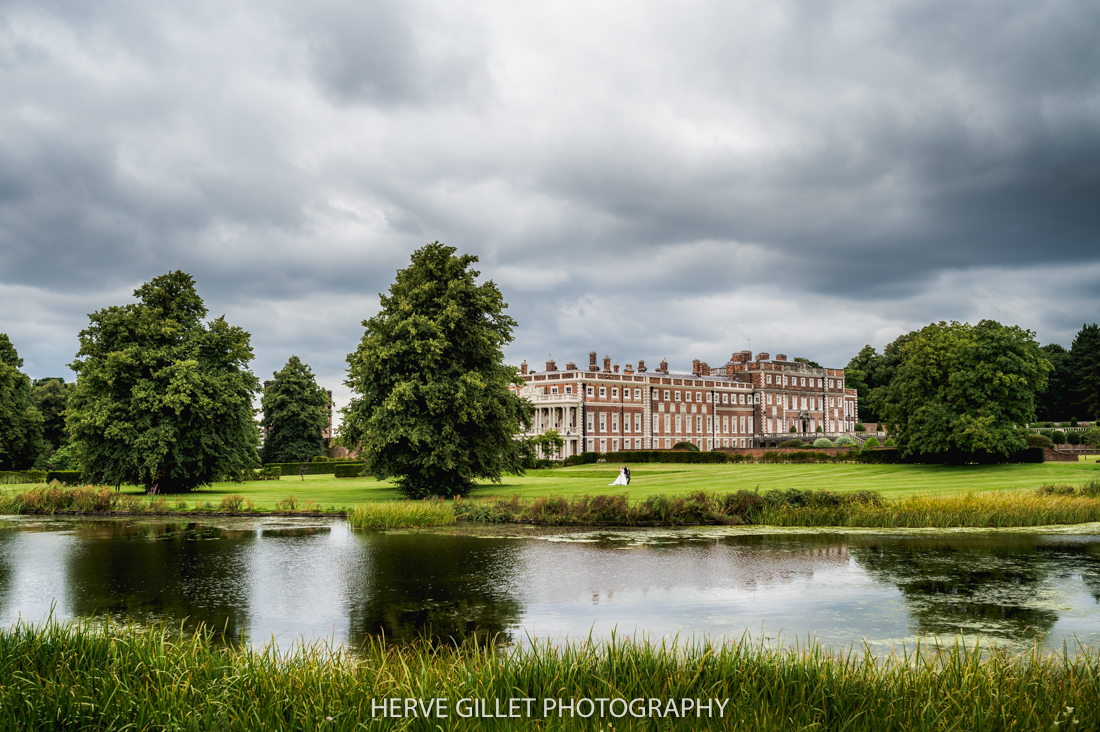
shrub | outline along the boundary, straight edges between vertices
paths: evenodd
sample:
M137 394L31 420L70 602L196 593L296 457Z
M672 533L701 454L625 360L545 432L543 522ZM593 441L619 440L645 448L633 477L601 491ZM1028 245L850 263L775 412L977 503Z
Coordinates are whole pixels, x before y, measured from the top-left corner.
M896 445L895 441L891 438L887 438L883 444L884 447L896 447Z
M853 438L846 435L842 435L836 439L834 443L835 447L850 447L858 445L857 441Z
M258 478L262 480L280 480L282 474L281 467L272 465L274 466L266 466L258 470Z
M1039 495L1072 496L1076 494L1074 486L1066 484L1044 484L1035 490Z
M817 426L815 432L818 433L823 433L824 431L822 427L821 426Z
M286 498L275 502L275 510L286 511L293 511L298 509L298 499L294 496L289 496Z
M1025 438L1029 446L1042 447L1050 447L1054 445L1050 438L1040 434L1028 434Z
M799 448L804 446L803 440L795 439L791 439L780 444L780 447L785 448Z
M686 450L690 451L699 452L698 446L691 442L681 441L673 445L672 450Z
M1093 478L1088 481L1081 487L1079 491L1081 495L1093 498L1100 497L1100 479Z
M1065 444L1066 440L1066 434L1060 430L1056 430L1051 432L1049 436L1053 443L1053 444L1058 445Z
M228 494L221 498L218 508L223 511L240 511L246 501L245 496L238 494Z
M866 431L864 424L860 422L857 422L854 426L854 431L858 432L862 432Z
M1079 432L1068 432L1066 435L1066 441L1068 444L1075 445L1080 444L1081 438Z
M79 485L82 481L82 471L78 470L58 470L54 471L47 471L45 482L49 483L55 481L70 485Z
M1071 417L1069 424L1070 428L1074 428L1078 427L1078 421L1076 417Z
M346 478L359 477L362 475L364 463L343 463L335 465L334 474L334 478Z
M797 429L795 425L792 425L789 430L789 433L793 434L797 434Z
M823 437L817 439L813 442L813 446L819 448L827 448L835 446L833 442L827 438Z
M881 446L881 444L876 437L872 436L863 442L863 449L867 449L876 448Z
M358 461L345 459L320 462L273 463L266 463L264 467L280 467L283 475L299 475L301 468L306 468L306 475L331 475L335 473L335 469L337 465L352 463L357 463L362 465L364 461Z

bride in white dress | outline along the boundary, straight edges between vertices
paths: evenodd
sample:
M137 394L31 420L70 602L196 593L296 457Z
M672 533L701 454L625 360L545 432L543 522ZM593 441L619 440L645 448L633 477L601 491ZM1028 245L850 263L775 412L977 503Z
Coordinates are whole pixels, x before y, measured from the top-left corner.
M628 482L626 474L626 468L624 467L620 469L619 474L613 483L608 484L612 486L621 485L628 485Z

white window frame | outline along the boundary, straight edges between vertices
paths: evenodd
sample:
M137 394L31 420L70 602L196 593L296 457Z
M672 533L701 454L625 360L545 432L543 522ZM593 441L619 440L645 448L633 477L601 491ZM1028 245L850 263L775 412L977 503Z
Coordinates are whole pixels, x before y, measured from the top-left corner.
M600 387L599 388L599 397L602 399L606 398L607 394L607 388L602 386Z

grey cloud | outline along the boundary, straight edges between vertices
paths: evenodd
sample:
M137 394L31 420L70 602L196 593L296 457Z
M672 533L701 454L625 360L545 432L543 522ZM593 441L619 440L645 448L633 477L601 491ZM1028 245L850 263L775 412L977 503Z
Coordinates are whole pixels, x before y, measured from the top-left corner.
M0 2L0 287L36 300L36 307L4 308L0 324L38 372L54 371L86 312L122 301L148 278L179 267L195 275L207 305L254 333L258 375L278 369L293 352L334 381L383 292L416 247L437 239L482 256L483 277L498 280L521 327L508 356L582 358L593 347L620 361L722 359L747 343L839 364L860 346L939 318L1015 317L1047 340L1063 339L1100 305L1096 199L1100 201L1100 9L1088 2L828 2L455 6L435 2L146 4L110 0L100 3Z

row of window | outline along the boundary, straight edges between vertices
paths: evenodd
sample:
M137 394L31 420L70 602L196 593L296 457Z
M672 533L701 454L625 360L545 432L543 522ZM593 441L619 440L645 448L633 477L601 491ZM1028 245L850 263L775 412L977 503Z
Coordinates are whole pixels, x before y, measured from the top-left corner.
M801 377L792 377L776 375L773 380L773 374L766 374L766 384L776 384L784 386L796 386L820 388L824 388L825 379ZM829 388L835 388L842 387L842 382L834 379L828 379L828 384Z
M592 452L596 451L603 452L618 452L622 450L644 450L641 438L629 438L621 440L613 438L588 438L587 443L587 451ZM742 448L751 447L751 441L744 438L734 439L699 439L692 441L702 450L712 450L717 446L725 447ZM673 442L672 438L654 439L653 444L654 449L671 449Z

